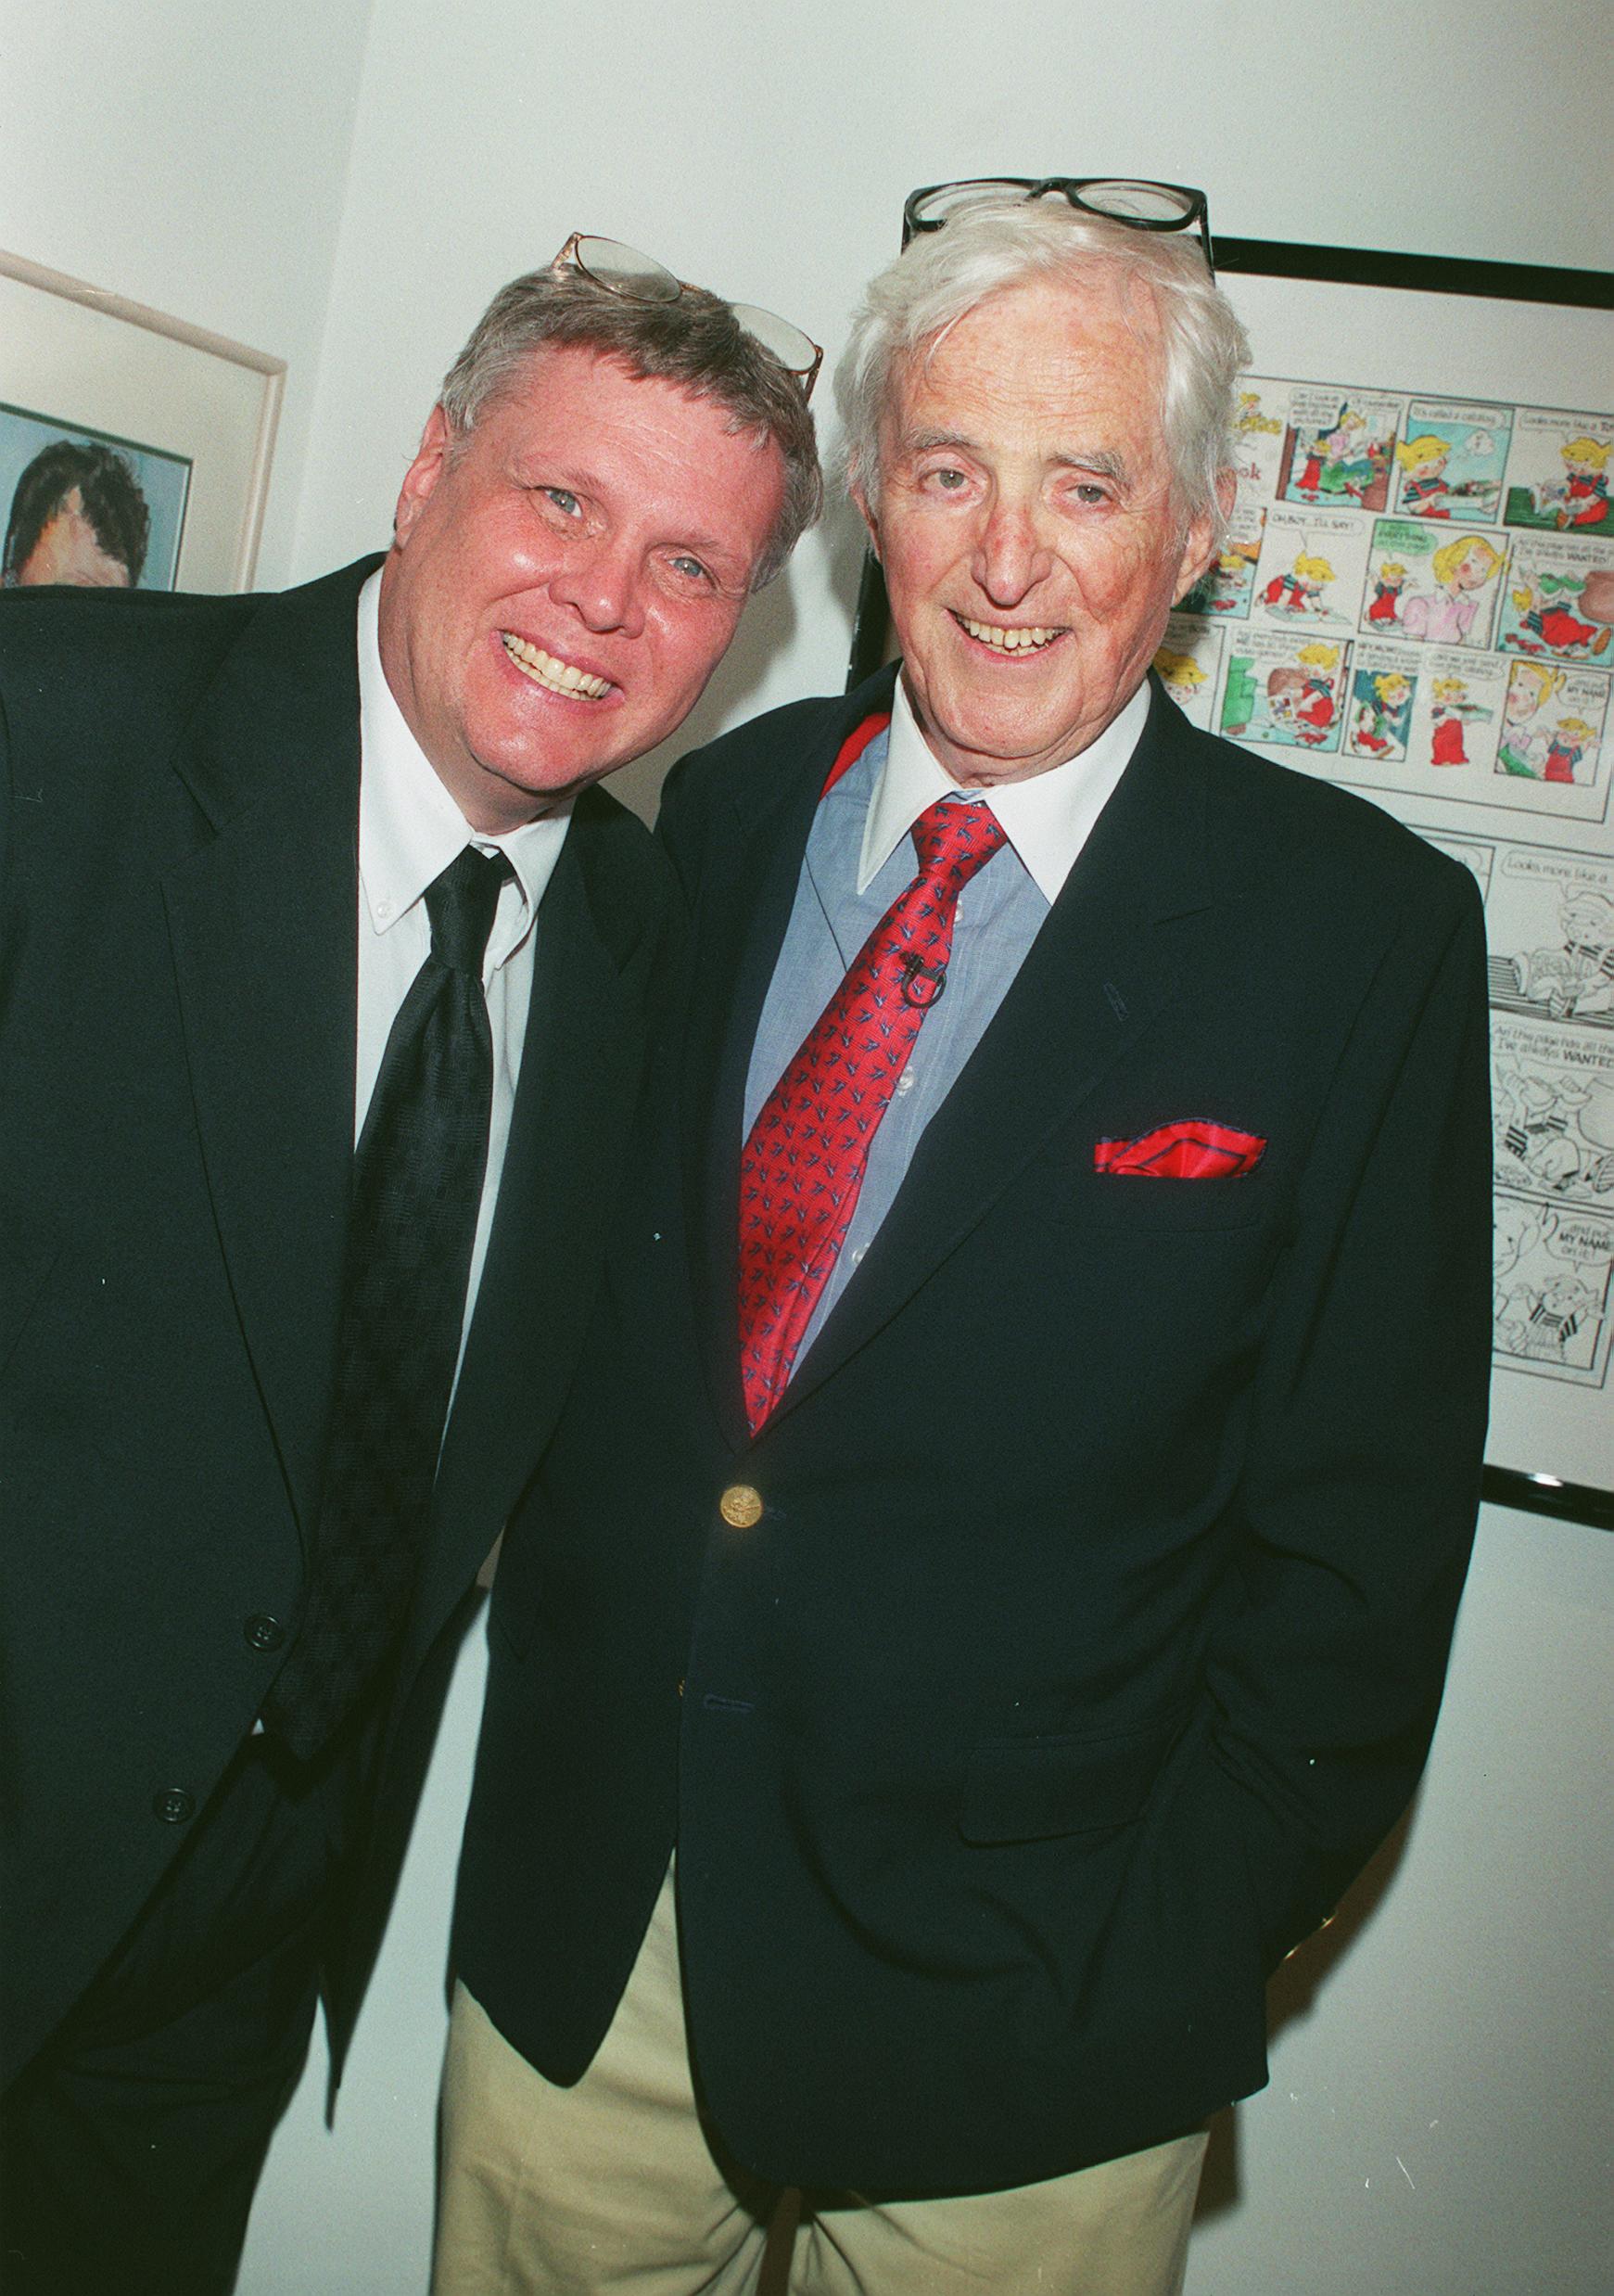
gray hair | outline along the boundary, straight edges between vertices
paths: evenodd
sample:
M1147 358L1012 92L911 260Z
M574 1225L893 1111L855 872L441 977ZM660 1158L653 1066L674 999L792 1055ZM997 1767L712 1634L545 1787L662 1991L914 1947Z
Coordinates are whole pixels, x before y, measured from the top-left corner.
M1209 511L1219 542L1226 528L1215 487L1231 465L1236 376L1250 360L1249 343L1237 315L1216 287L1192 235L1150 232L1076 210L1061 197L985 201L959 213L940 230L921 233L868 287L835 375L835 395L845 431L846 478L875 506L879 489L879 426L900 364L989 297L1035 277L1068 275L1074 285L1108 274L1126 287L1137 282L1149 291L1159 317L1165 350L1162 426L1183 506L1189 518Z
M753 577L752 589L760 589L781 570L801 535L818 517L824 498L813 420L800 385L770 352L741 326L728 304L704 289L688 286L675 300L638 301L604 288L577 270L543 270L518 276L496 294L443 381L439 402L454 440L465 438L484 412L519 384L534 353L552 348L578 348L617 362L637 378L665 380L728 412L730 430L773 440L784 462L785 488L778 521Z

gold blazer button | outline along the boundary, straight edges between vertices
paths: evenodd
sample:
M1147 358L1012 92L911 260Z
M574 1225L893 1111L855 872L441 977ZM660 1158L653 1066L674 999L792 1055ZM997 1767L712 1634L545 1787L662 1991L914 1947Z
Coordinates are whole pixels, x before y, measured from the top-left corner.
M751 1529L760 1521L764 1512L764 1503L758 1491L749 1485L736 1484L724 1490L718 1501L720 1516L730 1526L742 1529Z

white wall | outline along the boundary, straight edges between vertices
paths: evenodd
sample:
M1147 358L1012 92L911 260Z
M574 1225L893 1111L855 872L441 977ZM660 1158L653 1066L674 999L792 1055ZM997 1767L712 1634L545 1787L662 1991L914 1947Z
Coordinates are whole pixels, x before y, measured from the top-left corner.
M371 0L0 0L0 248L288 361L287 383L258 568L261 587L286 580Z
M856 285L893 251L902 193L918 182L990 171L1147 173L1205 185L1222 232L1580 266L1608 261L1607 0L1497 0L1468 12L1401 0L822 0L811 10L753 0L622 0L589 11L513 0L0 0L0 244L290 358L287 402L260 570L265 583L311 574L385 538L393 496L440 373L493 287L582 227L633 239L719 291L782 308L836 352ZM1604 2286L1610 2228L1596 2143L1611 1885L1604 1711L1614 1642L1614 1539L1493 1511L1486 1515L1437 1753L1404 1856L1372 1875L1334 1932L1285 1976L1274 2085L1224 2129L1189 2275L1195 2296L1586 2296ZM423 2288L446 1905L480 1684L475 1638L462 1667L397 1913L332 2136L320 2124L317 2061L275 2145L254 2222L240 2296L410 2296ZM690 736L777 699L841 682L858 552L844 513L755 607ZM648 800L655 766L623 778Z

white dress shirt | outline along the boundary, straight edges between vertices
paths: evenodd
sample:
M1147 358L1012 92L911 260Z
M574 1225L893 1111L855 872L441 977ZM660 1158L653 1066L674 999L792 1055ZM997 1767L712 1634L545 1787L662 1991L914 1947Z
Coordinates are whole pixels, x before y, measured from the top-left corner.
M1069 760L1023 780L994 784L984 796L1026 871L1051 907L1134 752L1149 712L1149 689L1145 683L1093 743ZM857 889L862 895L921 814L934 802L960 790L926 745L899 677L896 686L885 763L866 816Z

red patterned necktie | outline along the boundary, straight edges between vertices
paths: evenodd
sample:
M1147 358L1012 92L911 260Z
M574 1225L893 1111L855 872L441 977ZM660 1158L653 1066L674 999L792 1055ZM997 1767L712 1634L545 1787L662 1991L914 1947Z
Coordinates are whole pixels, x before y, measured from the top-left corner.
M800 1344L829 1278L857 1204L870 1147L930 1006L942 991L960 891L1004 842L1004 832L985 804L942 799L931 806L911 829L921 872L878 923L760 1111L743 1152L741 1178L739 1291L742 1372L750 1427L756 1433L782 1397Z

